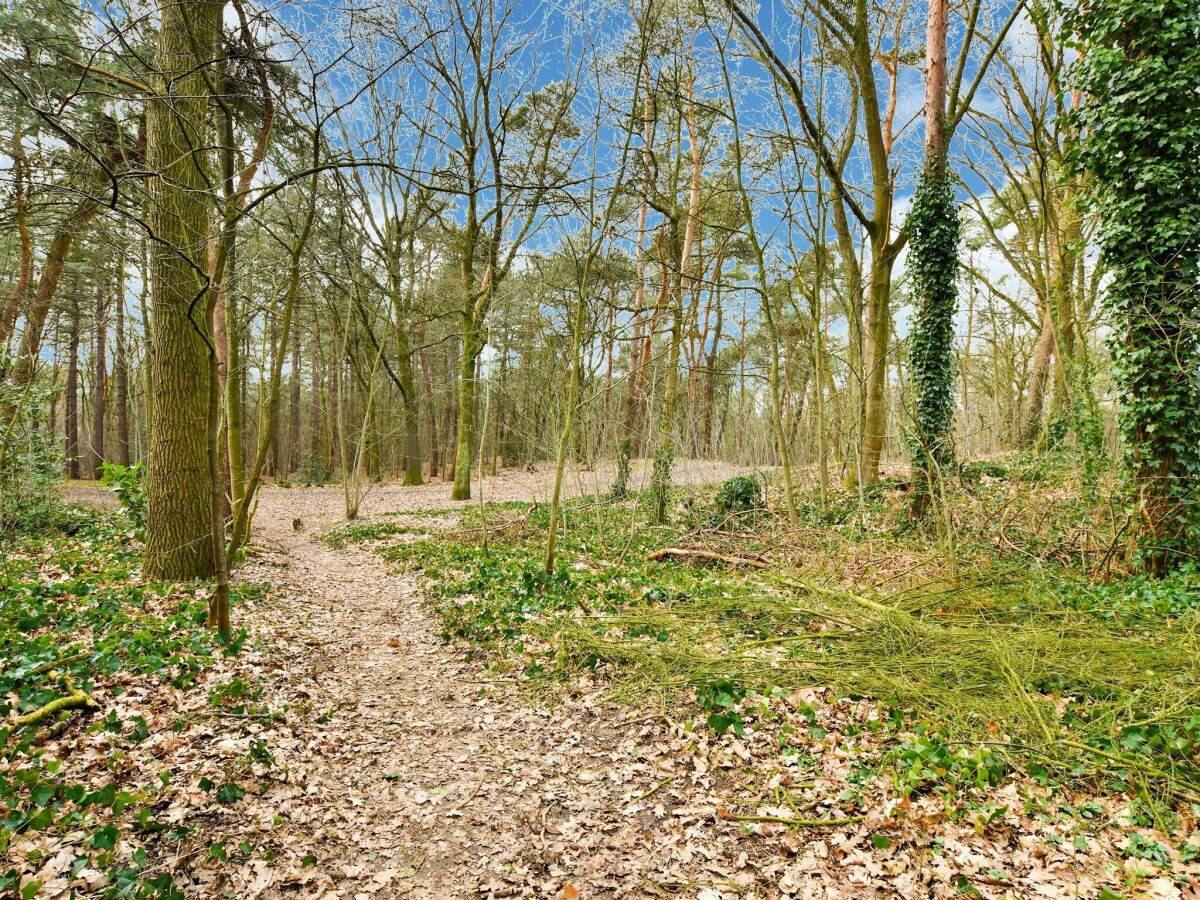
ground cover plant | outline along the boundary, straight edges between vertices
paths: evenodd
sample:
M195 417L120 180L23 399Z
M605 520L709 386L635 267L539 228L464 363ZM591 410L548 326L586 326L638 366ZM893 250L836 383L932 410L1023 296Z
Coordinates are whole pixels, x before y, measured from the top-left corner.
M180 773L132 759L184 727L188 716L173 697L206 695L205 675L213 666L236 656L246 638L244 631L223 642L205 626L211 586L144 583L136 577L141 558L137 521L118 511L87 509L54 503L48 523L35 532L10 532L0 559L0 737L4 763L0 779L0 853L21 865L0 870L0 894L30 898L39 895L49 879L27 877L28 867L53 873L54 881L113 897L179 897L170 873L150 861L159 846L180 842L194 826L189 818L171 814L180 792L194 785L175 783ZM212 787L215 803L235 803L242 789L231 781ZM249 585L238 592L240 602L261 596L261 589Z

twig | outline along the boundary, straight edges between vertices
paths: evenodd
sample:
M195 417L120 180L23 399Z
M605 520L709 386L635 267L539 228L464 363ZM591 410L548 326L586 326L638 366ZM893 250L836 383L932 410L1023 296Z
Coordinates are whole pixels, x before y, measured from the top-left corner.
M730 556L703 549L693 548L667 547L651 553L647 558L652 561L662 561L670 557L685 559L697 559L721 562L734 566L743 565L760 569L766 569L770 568L769 564L760 559L748 557Z
M87 651L83 651L73 655L41 664L31 669L26 673L26 677L43 674L57 668L77 662L87 658L91 654Z
M792 827L805 827L840 826L858 823L864 821L866 817L861 815L838 818L826 818L806 819L769 815L738 815L725 812L718 812L718 817L723 819L746 822L763 822L783 824Z

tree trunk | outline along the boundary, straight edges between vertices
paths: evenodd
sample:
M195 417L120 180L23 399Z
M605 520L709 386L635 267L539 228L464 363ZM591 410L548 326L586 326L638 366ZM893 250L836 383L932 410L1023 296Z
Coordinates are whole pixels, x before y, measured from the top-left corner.
M72 292L70 316L70 331L68 355L68 366L65 391L64 426L66 445L67 474L70 479L80 479L78 403L79 381L80 313L77 293Z
M127 337L125 327L125 257L123 252L119 261L119 272L117 293L115 299L115 336L114 385L115 395L114 400L117 419L117 460L120 465L129 467L131 459L130 453Z
M16 363L12 371L12 382L17 385L28 384L32 379L41 349L43 329L67 259L74 240L86 227L97 212L98 203L91 199L86 199L62 222L51 241L26 319Z
M257 391L257 406L261 412L265 403L269 408L269 422L268 426L275 437L270 443L264 473L276 479L280 478L280 463L281 465L279 414L278 403L271 407L267 398L264 394L268 370L274 371L277 356L285 352L285 346L281 341L280 324L277 316L272 316L269 336L271 351L269 367L265 355Z
M314 292L313 300L314 308L310 340L310 379L311 385L309 403L309 465L313 466L322 460L322 435L320 402L321 370L319 348L319 326L316 310L316 297Z
M476 362L481 348L478 344L478 325L470 312L465 310L462 318L463 326L459 379L458 406L458 431L457 435L453 486L450 500L471 499L471 469L473 454L476 394Z
M891 273L894 260L889 256L886 246L872 244L873 260L864 347L865 389L862 444L857 475L857 480L866 485L875 484L879 479L879 470L886 429L886 387L887 357L891 312L890 307Z
M103 464L105 460L105 421L107 386L107 293L103 287L97 293L95 320L95 349L93 373L92 400L93 425L89 459L89 468L93 478L99 480L103 474ZM118 285L121 281L119 273L116 280Z
M292 343L289 404L288 467L288 474L294 474L299 468L301 460L301 389L302 367L302 349L300 337L299 317L296 317L291 338Z
M1043 304L1042 325L1038 340L1035 347L1032 366L1026 388L1020 426L1019 440L1022 447L1032 446L1038 439L1041 434L1045 394L1055 342L1053 319L1048 306Z
M952 461L954 319L957 303L956 279L959 224L953 188L947 176L947 135L945 117L947 90L946 52L948 20L948 0L930 0L927 13L925 127L925 163L907 225L912 244L909 259L915 305L910 354L915 402L915 437L911 451L912 470L917 486L912 511L919 514L928 505L938 472L945 470Z
M330 373L329 401L331 408L331 413L328 417L330 425L330 439L327 459L329 468L331 472L340 467L337 447L341 438L341 379L344 357L340 354L331 352Z
M241 500L245 486L245 464L243 448L243 425L244 409L242 401L243 382L241 352L242 338L238 299L236 289L236 244L231 243L221 282L220 296L225 336L224 392L226 441L222 448L227 474L228 499L230 508Z
M32 245L27 220L27 204L26 179L28 164L24 151L19 127L14 130L12 141L14 195L14 211L20 249L20 261L18 275L0 317L0 356L4 355L23 301L28 291L32 270Z
M432 381L432 376L425 352L423 348L419 353L419 363L423 378L428 416L430 447L430 455L429 474L430 478L438 477L440 469L440 451L439 428ZM425 343L422 334L421 343Z
M405 464L402 485L407 486L417 486L423 484L420 436L420 408L418 386L414 369L409 334L401 318L402 312L397 302L394 307L396 318L395 331L398 377L402 395L403 411L402 415L405 433Z
M210 398L215 389L208 345L211 335L203 259L188 259L186 254L205 247L209 232L208 164L203 149L211 144L207 131L208 92L203 71L214 55L223 3L206 0L182 0L162 6L156 56L155 94L147 103L147 164L156 177L149 179L149 219L155 240L152 246L150 272L153 323L150 350L154 398L149 451L148 498L148 532L143 573L148 580L179 580L216 575L212 471L208 442L200 438L209 432Z

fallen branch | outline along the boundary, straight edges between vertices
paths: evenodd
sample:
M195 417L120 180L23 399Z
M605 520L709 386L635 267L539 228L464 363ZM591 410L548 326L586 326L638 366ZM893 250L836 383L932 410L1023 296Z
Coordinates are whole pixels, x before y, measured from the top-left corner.
M39 665L29 670L24 674L28 677L43 674L52 670L58 668L86 659L91 653L84 651L62 658L50 661Z
M64 688L68 691L67 695L50 701L38 709L23 716L19 716L11 722L13 730L37 725L56 714L64 711L83 708L90 709L99 709L100 705L86 692L74 686L69 676L63 676Z
M713 551L695 548L666 547L651 553L647 558L652 561L662 561L669 558L675 558L687 560L700 560L723 563L734 566L747 566L760 569L767 569L771 566L760 558L724 555Z
M808 819L769 815L738 815L723 811L718 811L718 817L722 819L745 822L760 822L784 824L790 827L818 827L825 826L834 827L855 824L864 821L866 817L861 815L838 818L820 818Z

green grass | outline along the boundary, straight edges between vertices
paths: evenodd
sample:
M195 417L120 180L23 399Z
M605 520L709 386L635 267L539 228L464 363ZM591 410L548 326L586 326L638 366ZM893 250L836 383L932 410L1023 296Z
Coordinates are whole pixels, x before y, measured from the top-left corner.
M448 636L469 639L499 665L519 667L538 679L559 679L587 670L607 675L613 699L734 696L830 684L846 695L869 697L904 711L945 740L986 748L1037 777L1069 780L1078 786L1171 801L1200 800L1200 672L1197 668L1200 572L1191 568L1160 582L1131 577L1098 582L1105 540L1081 541L1079 534L1094 535L1102 512L1055 496L1054 474L1038 471L1033 492L1027 484L978 485L951 498L957 530L952 540L894 517L885 488L863 497L843 495L821 512L814 496L803 498L806 520L798 530L767 514L753 512L729 521L713 515L712 497L680 492L674 526L651 528L639 506L585 498L567 504L558 565L550 575L542 568L548 511L519 504L484 509L488 543L477 508L465 513L456 530L418 529L380 547L384 556L424 574ZM771 553L771 569L698 568L646 558L660 546L695 544L730 553ZM733 703L705 708L726 726ZM1016 507L1023 512L1003 519L996 510ZM1052 510L1029 499L1041 492Z

